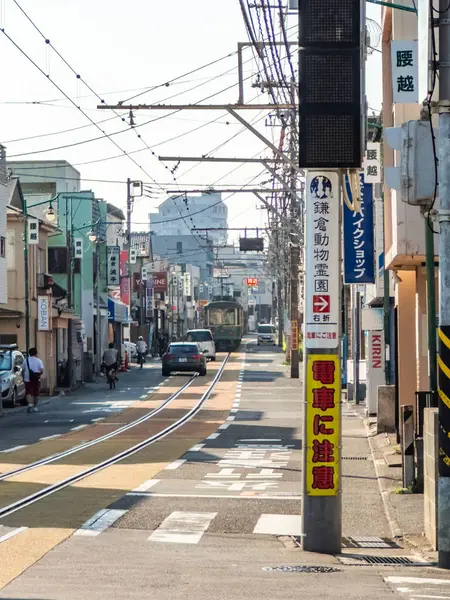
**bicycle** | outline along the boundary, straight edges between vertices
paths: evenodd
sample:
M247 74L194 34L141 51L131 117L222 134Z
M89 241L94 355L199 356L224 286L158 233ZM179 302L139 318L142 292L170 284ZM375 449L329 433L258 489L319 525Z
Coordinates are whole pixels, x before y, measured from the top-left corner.
M107 369L107 380L109 384L110 389L115 389L116 385L116 373L114 368L110 367L108 368Z
M141 370L143 367L143 363L144 365L145 361L144 353L138 353L137 359L138 365L139 363Z

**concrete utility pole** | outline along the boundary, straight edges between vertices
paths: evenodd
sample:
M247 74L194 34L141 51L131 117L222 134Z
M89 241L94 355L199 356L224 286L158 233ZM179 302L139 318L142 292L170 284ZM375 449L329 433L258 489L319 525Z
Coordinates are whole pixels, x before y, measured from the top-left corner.
M439 218L440 225L439 246L440 287L439 336L439 400L438 409L439 413L438 492L438 567L450 569L450 257L448 249L450 248L450 13L448 0L440 0L439 5L440 11L438 15L439 27L439 171L439 197L440 201Z

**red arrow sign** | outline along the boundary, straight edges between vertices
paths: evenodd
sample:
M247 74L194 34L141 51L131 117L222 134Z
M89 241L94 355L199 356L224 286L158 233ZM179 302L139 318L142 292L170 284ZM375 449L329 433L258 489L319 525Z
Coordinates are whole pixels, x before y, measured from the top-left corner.
M313 313L330 313L330 295L313 295Z

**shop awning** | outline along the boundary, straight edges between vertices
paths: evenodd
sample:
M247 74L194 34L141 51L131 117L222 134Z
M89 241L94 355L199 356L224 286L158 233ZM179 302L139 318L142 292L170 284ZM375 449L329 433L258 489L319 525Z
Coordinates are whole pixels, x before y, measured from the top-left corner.
M108 304L108 321L112 322L125 323L129 322L128 310L128 306L123 303L119 300L110 297L109 296L107 300Z

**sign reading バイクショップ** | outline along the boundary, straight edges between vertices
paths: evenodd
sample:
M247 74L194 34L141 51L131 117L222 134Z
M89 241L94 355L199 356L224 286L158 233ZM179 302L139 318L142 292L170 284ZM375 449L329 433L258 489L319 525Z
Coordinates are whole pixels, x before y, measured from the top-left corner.
M338 355L310 354L307 358L307 391L306 414L306 437L307 443L306 454L306 486L307 494L311 496L334 496L338 494L339 488L339 451L340 429L340 382L339 359Z
M340 230L340 205L339 178L336 172L328 172L308 171L306 179L306 267L305 271L306 283L306 291L305 344L307 348L335 348L339 345L338 326L340 315L339 297L340 285L340 264L339 260Z

